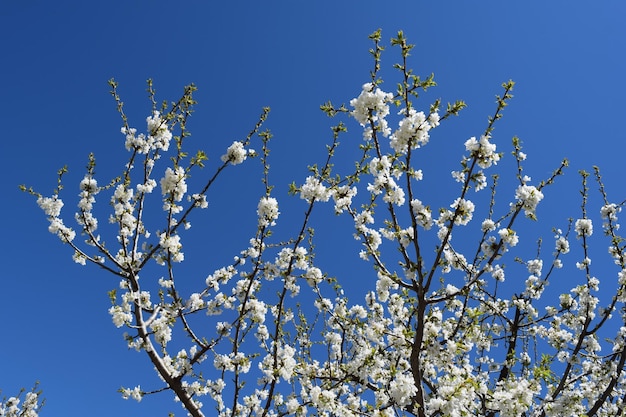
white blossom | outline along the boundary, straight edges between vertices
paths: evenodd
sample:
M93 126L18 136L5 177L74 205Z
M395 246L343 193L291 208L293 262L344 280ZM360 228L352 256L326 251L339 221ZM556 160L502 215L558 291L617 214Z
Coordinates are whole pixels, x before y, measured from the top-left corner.
M412 108L408 110L408 115L401 120L398 128L390 137L391 147L398 153L405 153L410 149L416 149L427 144L429 140L429 130L439 124L439 117L437 113L430 114L428 120L423 112L418 112Z
M575 223L575 230L577 234L578 237L590 237L593 233L593 227L592 220L590 219L584 218L586 219L577 219Z
M160 149L164 151L168 151L172 135L167 124L167 121L163 119L158 111L154 111L152 116L147 117L146 121L151 143L153 149Z
M569 243L565 237L561 236L559 236L556 241L556 245L555 243L557 253L566 254L568 253L570 249L569 247Z
M328 188L323 185L319 179L312 176L308 176L305 183L301 188L301 198L309 202L316 201L320 201L324 202L328 201L331 196L331 193Z
M136 386L135 388L131 389L127 388L123 388L121 391L123 399L127 399L131 398L137 401L138 402L140 402L143 396L143 392L141 390L140 386Z
M164 232L165 233L160 234L160 238L159 245L172 256L172 261L177 262L181 262L184 260L184 256L181 251L182 245L180 242L180 235L168 235Z
M449 206L457 211L455 213L456 217L455 220L455 224L460 225L467 225L472 219L475 205L469 200L458 198Z
M331 190L332 197L335 202L335 212L338 214L344 212L342 211L347 210L351 207L353 197L357 194L357 188L346 185L344 186L338 187Z
M365 127L364 136L365 139L371 139L372 135L371 125L369 126L370 121L376 124L377 129L381 131L384 136L388 136L391 132L387 124L386 117L389 113L389 108L388 104L393 98L393 94L383 92L380 88L376 87L371 83L367 83L362 86L362 90L360 94L357 98L351 100L350 104L354 109L351 114L361 125Z
M38 197L37 203L42 210L44 211L47 216L52 217L58 217L64 204L62 200L56 196L50 197Z
M180 202L187 191L187 185L185 181L185 172L183 168L179 166L173 171L169 166L166 170L165 175L160 182L163 196L167 196L171 194L173 201Z
M247 152L242 142L238 141L234 141L228 148L226 153L220 157L223 162L228 162L233 165L237 165L243 163L247 158Z
M538 203L542 200L544 196L542 192L537 189L536 187L527 185L519 185L516 191L515 197L522 206L527 216L534 216Z
M486 219L482 222L481 226L481 230L485 233L492 231L493 231L496 229L496 225L494 221L490 219Z
M500 160L500 156L496 151L496 145L489 142L489 137L482 135L478 141L475 137L472 137L465 142L466 150L470 152L470 157L475 158L479 166L484 169L489 168L492 164L496 164Z
M265 226L276 225L275 221L278 217L280 213L278 210L278 203L276 199L271 197L262 197L259 202L257 208L258 221L259 225L265 227Z

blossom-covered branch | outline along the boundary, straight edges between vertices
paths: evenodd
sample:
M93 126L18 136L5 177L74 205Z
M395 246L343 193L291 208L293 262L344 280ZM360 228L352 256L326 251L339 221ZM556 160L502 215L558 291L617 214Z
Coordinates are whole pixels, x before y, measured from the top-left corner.
M422 79L411 70L411 46L400 31L390 42L399 52L399 61L388 74L381 64L383 51L381 31L371 34L373 67L345 106L326 103L320 108L335 121L326 158L290 185L290 193L299 197L303 212L297 223L281 224L281 190L276 191L269 162L270 132L262 129L270 110L266 108L246 136L217 150L198 151L190 158L188 122L195 106L193 85L187 86L178 101L158 107L151 81L147 86L152 107L143 132L130 125L114 81L109 82L122 120L120 144L128 153L119 175L103 184L96 179L96 158L90 155L86 174L80 182L74 229L63 216L61 169L57 189L47 197L27 188L49 219L49 230L71 248L74 261L82 265L93 264L111 273L119 284L111 292L110 312L114 325L123 329L129 347L145 353L161 379L119 389L123 397L141 400L144 396L170 390L189 415L250 416L469 416L621 416L626 396L626 245L619 233L618 216L624 203L612 203L598 170L594 171L603 204L598 212L591 209L587 172L581 172L581 213L552 228L553 240L530 240L527 226L542 219L538 209L569 163L564 159L545 180L534 181L523 166L527 159L518 137L511 140L513 167L510 173L502 167L508 140L496 136L494 129L512 96L514 82L507 81L484 130L459 138L438 163L451 165L446 192L437 193L427 185L429 146L438 139L438 128L460 113L466 103L456 100L442 109L442 99L421 103L436 84L432 74ZM193 217L209 210L211 201L233 197L212 192L226 173L248 163L258 163L259 192L247 202L257 213L247 245L229 259L182 281L186 236ZM361 281L368 287L364 299L355 298L347 279L321 267L314 247L325 244L314 231L320 211L338 215L357 242L360 262L372 265ZM592 226L598 214L617 273L601 279L616 289L615 295L601 303L591 244L602 244ZM359 159L344 165L339 141L359 149ZM547 290L561 273L573 287L562 293ZM383 77L397 80L389 88ZM109 206L97 206L103 197Z

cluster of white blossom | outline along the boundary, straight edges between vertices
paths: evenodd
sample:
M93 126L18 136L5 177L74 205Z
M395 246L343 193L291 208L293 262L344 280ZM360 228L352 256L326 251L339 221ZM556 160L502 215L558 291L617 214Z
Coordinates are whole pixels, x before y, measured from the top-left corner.
M335 213L340 214L349 209L352 203L352 199L356 196L357 192L357 188L345 185L339 187L333 188L331 191L333 199L335 202Z
M357 98L351 100L350 105L355 109L350 113L361 125L365 127L363 137L367 140L371 139L373 134L373 126L385 136L389 135L391 131L385 118L389 113L389 103L393 98L393 94L384 92L371 83L367 83L362 86L362 90L360 94Z
M458 198L449 206L455 210L454 214L455 218L454 222L458 225L466 225L472 220L475 207L474 203L469 200Z
M528 411L532 404L534 395L538 394L539 389L539 385L531 381L524 377L520 378L511 378L498 384L491 397L488 407L493 410L498 410L500 417L516 417L524 415Z
M109 310L109 312L116 327L120 327L131 324L133 319L132 310L132 305L137 304L143 308L149 308L153 305L150 300L150 293L146 291L137 292L125 291L120 298L122 303L113 305ZM127 281L120 281L120 289L128 289Z
M526 288L523 294L534 299L539 299L543 292L545 288L545 283L541 279L543 264L543 260L539 259L532 259L527 262L527 267L528 271L531 275L525 280Z
M0 402L0 417L39 417L39 410L41 406L39 392L31 391L25 394L23 403L20 405L21 400L19 396L15 397L11 397Z
M233 165L237 165L242 163L246 160L249 151L244 148L244 144L239 141L234 141L228 148L226 153L220 157L223 162L228 162Z
M429 140L429 131L439 125L440 118L438 112L433 112L427 117L423 112L419 112L411 108L406 116L399 123L398 129L391 135L390 140L391 146L396 153L405 154L410 149L416 149L427 144Z
M122 397L123 399L127 399L131 398L139 402L143 397L143 391L142 393L141 388L139 385L132 389L126 388L122 388L121 391Z
M308 283L311 287L314 287L320 283L321 283L324 277L322 272L319 268L315 267L309 267L306 272L305 274L305 278Z
M525 211L526 216L532 217L535 213L537 206L544 196L542 192L538 190L535 186L525 185L520 185L517 189L515 193L515 197L519 203Z
M86 175L80 183L80 200L78 205L80 212L75 215L78 224L84 228L88 233L94 233L98 226L97 218L93 216L92 211L95 201L95 196L99 191L96 180L89 175Z
M186 175L184 169L179 166L174 169L167 167L164 177L160 180L160 182L162 193L165 197L164 210L167 211L172 210L173 213L177 213L181 211L183 207L173 204L182 200L187 191L187 185L185 179Z
M62 242L71 242L75 237L75 233L72 228L65 226L62 219L60 218L61 210L64 204L62 200L56 195L52 197L40 197L36 200L39 206L46 214L50 223L48 230L52 233L57 235Z
M562 231L559 229L557 229L557 233L555 236L556 241L555 246L556 252L561 254L565 254L569 253L570 249L569 241L568 241L566 237L562 235Z
M423 205L422 201L418 199L411 200L411 206L413 213L413 215L416 220L418 225L422 226L424 229L428 230L432 227L433 223L431 211L429 207Z
M119 234L122 240L126 239L133 236L137 227L137 219L135 216L135 201L133 189L127 187L123 184L119 184L115 189L114 193L111 199L111 203L114 209L114 214L110 215L109 222L120 225L120 230Z
M614 203L608 203L601 207L600 211L601 217L604 221L603 224L603 228L606 230L612 226L615 230L619 230L618 216L617 215L621 210L621 206Z
M301 198L309 202L314 201L320 201L325 202L329 200L331 196L331 191L327 187L323 185L319 178L312 176L308 176L305 181L305 184L302 185L300 194Z
M159 235L160 238L159 243L160 247L164 249L170 257L173 262L182 262L184 259L184 255L181 251L182 245L180 242L180 235L168 235L164 232ZM164 265L165 259L159 258L159 262Z
M211 288L215 291L219 291L220 284L227 284L230 279L238 272L236 270L233 266L221 268L210 275L205 280L207 288Z
M272 197L262 197L258 204L257 211L259 226L265 227L275 225L275 221L278 217L280 213L278 210L278 203L276 199Z
M135 128L122 127L121 132L126 136L126 141L125 145L127 150L135 150L141 154L148 154L149 152L157 150L168 151L170 142L172 138L172 134L169 129L167 121L163 119L158 111L155 111L152 116L148 116L146 120L149 134L140 133L138 136Z
M386 155L381 158L373 157L369 164L369 172L375 178L373 183L368 184L367 191L375 195L380 194L384 192L383 200L384 202L400 206L404 204L405 200L405 191L396 182L394 178L399 178L402 173L393 167L391 159Z
M147 128L149 135L150 141L154 140L154 148L158 149L162 149L164 151L168 151L170 141L172 137L172 133L169 129L167 121L163 119L158 111L154 111L152 116L148 116L146 120L147 122Z
M273 381L279 377L288 382L291 381L296 367L297 363L294 357L296 350L292 347L288 345L278 346L276 350L276 356L272 353L267 354L259 365L259 369L263 372L263 381L266 382Z
M360 253L360 258L367 259L368 255L377 251L382 241L381 233L374 228L371 228L366 225L375 223L371 212L369 210L365 210L354 217L355 228L357 232L354 236L359 241L362 235L365 240L364 244L367 249Z
M515 231L509 228L505 228L498 230L498 234L504 245L505 249L509 247L513 247L517 245L519 241L519 238Z
M578 237L590 237L593 233L593 224L591 219L586 218L576 219L575 226L575 230Z
M484 169L488 168L495 164L500 160L500 156L496 151L496 145L489 142L489 137L482 135L478 141L475 137L472 137L465 142L465 147L467 151L469 151L471 158L476 158L478 165Z

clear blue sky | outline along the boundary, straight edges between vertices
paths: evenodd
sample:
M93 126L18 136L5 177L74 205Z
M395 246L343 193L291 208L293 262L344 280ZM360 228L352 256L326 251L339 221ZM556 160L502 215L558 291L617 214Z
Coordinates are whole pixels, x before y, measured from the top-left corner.
M454 185L449 176L463 151L463 141L482 132L503 80L516 80L515 96L495 134L499 148L508 153L511 136L520 136L529 156L527 167L534 179L545 178L564 156L572 162L567 177L549 191L538 212L546 238L552 226L564 226L566 217L579 215L577 170L600 164L615 202L626 198L623 169L626 140L622 100L626 95L626 4L620 1L584 2L421 1L207 2L122 1L100 2L74 1L2 0L0 7L0 121L4 133L0 144L3 227L0 316L0 388L9 395L39 379L48 399L43 416L146 416L184 414L168 393L147 398L140 404L122 400L115 389L152 380L152 370L143 356L127 351L120 331L111 324L107 294L118 282L100 271L73 264L69 250L47 231L47 221L32 199L18 191L17 184L26 183L47 194L55 187L55 170L68 163L66 196L73 198L89 152L96 152L104 179L123 163L123 137L119 134L120 120L105 82L115 76L133 125L143 129L149 106L145 93L145 79L152 77L160 99L175 99L185 84L196 82L198 103L191 127L194 140L216 160L226 146L247 133L264 105L273 108L267 127L274 132L272 163L278 196L284 198L286 185L293 180L301 184L306 175L306 165L321 161L331 124L317 109L325 100L347 103L367 80L371 64L367 35L381 27L386 42L401 28L415 47L411 63L418 74L434 73L439 84L430 97L467 101L468 109L431 137L440 159L423 170L447 164L434 194ZM224 257L242 248L249 233L241 225L254 224L255 198L247 199L240 186L258 178L234 173L221 188L240 208L215 202L215 219L228 213L240 217L198 236L197 256L208 266L197 273L202 277L229 258L219 259L213 245L223 246ZM329 257L336 247L319 245L326 265L338 275L353 268L348 261ZM382 61L388 67L397 60L397 54L389 47ZM353 122L349 138L360 141L358 125ZM330 228L321 226L321 239L329 235ZM510 198L513 191L503 191L503 197Z

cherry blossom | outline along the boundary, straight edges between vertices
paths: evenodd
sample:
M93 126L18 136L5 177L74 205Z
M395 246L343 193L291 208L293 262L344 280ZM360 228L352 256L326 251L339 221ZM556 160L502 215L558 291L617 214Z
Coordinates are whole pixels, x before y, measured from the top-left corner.
M462 158L437 161L457 168L441 182L447 187L442 197L425 183L424 147L465 104L459 101L440 111L440 100L423 104L418 92L435 86L433 76L422 79L406 66L413 47L400 31L392 41L402 61L388 77L380 67L381 33L373 33L375 69L346 107L322 106L329 115L341 119L334 127L327 158L289 186L298 220L282 225L286 205L270 174L269 132L261 130L270 110L265 108L248 136L229 145L219 161L208 161L204 151L187 155L187 118L192 112L194 85L186 86L181 99L148 114L145 133L131 127L124 115L120 146L128 150L120 175L112 179L96 178L94 155L76 189L75 231L64 223L61 186L46 197L27 187L48 219L49 230L70 248L70 257L79 265L95 265L116 277L117 286L109 292L111 321L122 330L127 346L144 354L160 379L156 382L138 378L119 390L123 398L138 400L168 391L190 416L428 416L620 416L626 396L626 312L626 248L618 232L621 204L611 203L598 169L593 170L601 196L600 208L592 212L586 173L581 171L581 213L571 212L550 232L555 240L546 247L528 235L530 220L541 220L537 207L567 165L566 159L546 178L533 184L522 162L529 160L516 137L511 140L514 184L488 175L486 169L506 172L504 145L493 129L512 95L513 82L505 82L484 132L455 145ZM255 219L241 247L227 259L203 258L199 267L183 269L192 259L186 238L193 217L205 214L213 198L232 199L232 195L215 195L211 186L249 158L259 174L259 192L248 201ZM338 254L330 262L322 257L316 227L325 217L335 215L357 242L358 262L347 276L335 276L334 263L354 263ZM39 400L35 391L0 402L0 416L38 416ZM607 278L596 266L601 259L589 245L604 237L614 271ZM360 155L355 163L341 164L339 137L343 146L355 146ZM593 236L593 217L602 219L604 236ZM600 300L600 290L608 282L616 295ZM569 288L561 292L548 285L556 279ZM121 109L116 82L110 82L114 98ZM159 184L162 196L149 196Z

